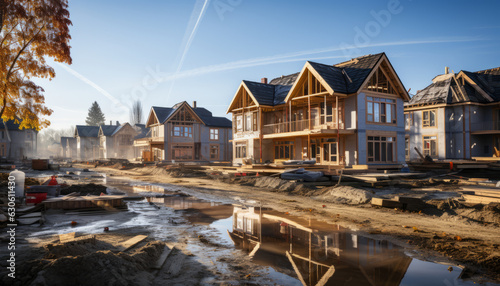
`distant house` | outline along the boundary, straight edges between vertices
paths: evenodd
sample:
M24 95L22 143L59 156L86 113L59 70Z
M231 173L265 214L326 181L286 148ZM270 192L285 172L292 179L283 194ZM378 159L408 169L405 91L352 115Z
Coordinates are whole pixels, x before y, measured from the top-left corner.
M134 152L133 141L138 132L128 123L126 123L119 125L117 121L117 125L101 125L99 128L99 139L100 143L99 154L99 158L108 159L113 158L130 159L134 158Z
M146 161L152 161L152 159L150 155L150 147L149 142L151 135L151 131L148 127L147 129L145 124L136 124L133 128L137 130L137 134L134 138L134 158L138 159L141 158Z
M0 157L5 158L12 160L19 160L25 158L32 157L36 155L37 147L37 138L38 132L33 129L19 129L20 124L15 122L14 120L10 120L6 122L2 120L0 124Z
M77 125L75 129L76 147L76 155L75 159L82 160L93 160L99 158L99 149L100 145L99 138L99 126L93 126Z
M404 162L404 102L409 100L409 96L388 58L384 53L373 55L367 55L334 65L306 62L301 72L276 78L269 82L264 77L260 82L242 81L230 104L227 112L233 114L233 164L242 164L246 158L257 162L276 162L290 160L315 160L317 164L344 166L363 164L395 164Z
M414 160L420 158L414 148L416 147L423 155L427 155L437 159L469 159L473 157L492 157L495 147L500 150L500 67L491 69L474 72L462 71L458 73L449 73L447 68L444 74L436 76L431 84L416 94L405 107L405 126L407 133L405 142L406 146L406 160Z
M77 145L76 141L77 141L75 137L61 137L60 143L61 149L61 157L64 158L76 158L77 150Z
M232 137L231 125L231 121L224 117L214 117L211 112L204 108L197 107L195 101L191 107L187 102L183 101L171 107L152 107L147 120L146 127L151 129L151 135L145 139L136 139L136 145L147 142L147 147L149 147L149 152L143 152L150 156L149 159L157 161L165 160L172 161L197 161L202 162L227 161L231 161L231 145L230 141Z

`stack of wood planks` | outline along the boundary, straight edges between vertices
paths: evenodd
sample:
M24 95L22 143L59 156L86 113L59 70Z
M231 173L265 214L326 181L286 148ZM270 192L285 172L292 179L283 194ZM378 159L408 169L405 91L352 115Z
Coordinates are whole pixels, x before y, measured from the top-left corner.
M489 187L483 186L475 186L472 185L468 186L461 186L462 195L467 203L479 203L483 204L496 203L500 203L500 188Z

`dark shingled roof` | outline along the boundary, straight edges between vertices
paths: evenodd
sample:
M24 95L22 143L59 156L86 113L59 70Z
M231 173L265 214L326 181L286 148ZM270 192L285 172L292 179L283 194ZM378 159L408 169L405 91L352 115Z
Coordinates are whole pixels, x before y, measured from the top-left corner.
M493 99L494 102L500 102L500 68L495 68L476 72L462 71L458 74L458 78L457 82L452 78L457 76L452 73L448 75L439 75L433 79L433 83L422 90L418 91L416 95L412 97L409 104L428 103L446 103L467 102L488 103L491 101L480 92L475 89L469 82L460 80L459 77L461 77L460 73L462 73L468 77L480 88ZM458 101L453 95L453 91L459 96ZM462 93L466 97L462 98Z
M372 70L383 57L384 53L369 55L360 57L341 63L334 65L329 65L312 62L308 62L312 67L326 82L335 92L340 93L348 94L357 92ZM249 81L243 81L260 105L276 106L284 103L284 101L289 91L297 79L300 73L295 73L286 76L282 76L274 79L267 84Z
M76 128L77 133L79 137L98 137L99 129L99 127L97 126L91 126L81 125L77 125Z
M275 78L270 81L269 84L274 85L281 85L292 86L295 82L296 81L298 76L301 73L299 72L285 76L283 74L281 77Z
M112 136L116 130L118 128L122 126L116 125L101 125L100 127L104 136Z
M308 62L313 68L327 83L335 92L342 93L348 93L348 83L342 71L342 69L334 66L328 65L312 62Z
M362 86L361 86L376 65L379 61L383 57L384 53L378 53L380 54L362 56L351 60L334 65L335 67L342 68L350 79L352 80L352 83L347 80L348 86L347 93L354 93L358 91Z
M195 107L197 108L192 108L193 110L200 118L205 124L206 126L215 127L227 127L232 128L232 122L228 119L224 117L216 117L212 116L212 113L206 109L201 107Z
M156 114L160 123L164 123L173 115L175 111L185 103L187 107L194 111L197 116L201 119L206 126L219 127L232 127L232 124L230 120L224 117L214 117L211 112L204 108L200 107L192 108L185 100L176 104L172 108L160 107L152 107Z
M156 115L158 120L160 123L164 123L170 116L175 110L174 108L162 107L153 106L152 108L154 111Z
M5 129L6 126L8 130L16 131L14 130L20 130L19 126L22 121L21 119L18 119L19 123L15 123L15 120L9 120L5 122L0 123L0 130L3 129ZM27 130L33 130L31 129L27 128L29 129Z
M138 135L135 136L134 139L139 139L149 137L148 135L150 131L150 129L145 127L145 124L136 124L132 127L138 132Z

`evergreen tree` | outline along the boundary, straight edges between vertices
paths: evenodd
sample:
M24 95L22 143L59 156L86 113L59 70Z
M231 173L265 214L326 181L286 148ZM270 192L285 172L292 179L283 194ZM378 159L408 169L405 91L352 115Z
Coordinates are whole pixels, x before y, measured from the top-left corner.
M105 117L98 103L95 101L89 109L88 115L85 121L87 125L92 126L97 126L104 125L105 121Z

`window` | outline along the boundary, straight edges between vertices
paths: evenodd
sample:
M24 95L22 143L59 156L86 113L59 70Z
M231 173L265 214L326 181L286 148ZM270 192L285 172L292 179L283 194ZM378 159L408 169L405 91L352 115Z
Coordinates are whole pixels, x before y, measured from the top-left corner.
M219 160L219 145L210 145L210 159L213 160Z
M32 135L30 131L27 131L26 136L28 140L31 140L32 139Z
M409 130L410 128L413 124L413 112L409 112L404 114L405 118L405 130Z
M236 143L235 148L235 158L246 158L246 143Z
M132 140L132 136L130 135L121 135L119 141L119 145L124 146L132 145L133 144Z
M253 118L253 131L258 131L258 114L259 113L255 112L252 114Z
M192 160L193 158L193 146L189 145L179 145L175 146L172 146L172 159L175 160Z
M212 129L211 127L210 132L210 140L217 141L219 140L219 129Z
M383 123L387 123L396 124L396 100L394 99L383 98L368 96L367 99L367 121L370 122Z
M1 139L5 139L5 131L1 131Z
M436 157L437 155L437 136L424 136L423 139L423 145L424 143L423 150L423 155L426 156L428 155L432 157Z
M436 125L436 111L434 110L430 110L428 111L423 111L423 119L422 121L423 127L435 127Z
M236 131L243 131L243 116L241 115L237 115L236 118Z
M275 147L275 159L293 159L294 155L294 142L292 141L278 141L274 143Z
M368 162L373 162L388 163L396 161L395 155L396 149L396 137L374 136L368 136L368 152L367 156Z
M192 126L184 126L174 125L173 130L173 136L178 137L188 137L192 138Z
M245 131L252 131L252 113L248 113L246 114L245 115Z

